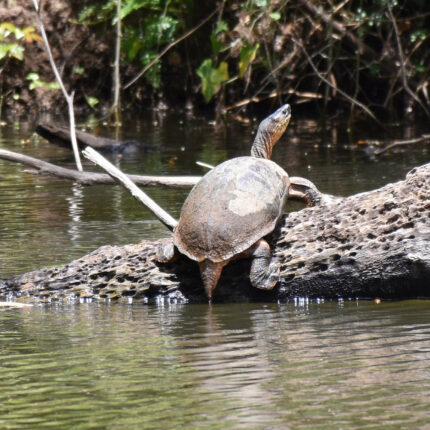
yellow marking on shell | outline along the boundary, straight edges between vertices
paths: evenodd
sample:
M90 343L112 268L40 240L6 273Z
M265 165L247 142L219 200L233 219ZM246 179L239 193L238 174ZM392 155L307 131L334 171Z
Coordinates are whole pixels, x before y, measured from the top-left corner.
M237 197L229 202L228 209L235 214L239 216L245 216L257 213L266 209L266 203L262 200L255 199L255 195L251 193L244 193L244 191L239 190L235 190L230 193L235 194ZM252 204L249 203L252 201Z

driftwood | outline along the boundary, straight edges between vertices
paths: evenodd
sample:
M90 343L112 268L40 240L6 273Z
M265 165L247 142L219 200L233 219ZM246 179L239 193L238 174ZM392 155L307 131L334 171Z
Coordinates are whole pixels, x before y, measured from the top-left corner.
M173 231L177 224L176 220L160 207L145 193L125 174L103 157L96 151L92 148L88 147L82 152L84 156L104 169L115 180L124 186L132 195L135 198L142 203L157 216L158 219L168 228Z
M274 254L281 263L281 282L271 291L261 291L251 287L248 279L249 261L239 260L226 266L214 296L214 301L227 300L286 300L293 297L345 298L387 298L430 297L430 164L411 170L404 181L387 185L377 190L359 194L318 206L287 214L282 219L279 227L269 238ZM37 301L105 299L156 301L162 298L172 301L206 301L196 263L183 257L177 263L157 264L154 257L159 241L144 241L138 244L122 246L104 246L90 254L63 266L38 270L0 281L0 296L6 300Z
M34 168L34 171L29 171L29 173L47 174L74 181L86 185L106 184L111 185L116 184L115 180L107 174L92 172L80 172L75 170L62 167L39 159L14 152L0 149L0 159L20 163ZM182 189L190 189L202 178L199 176L159 176L137 175L126 175L131 181L138 185ZM290 180L293 185L290 190L289 199L301 201L305 200L312 201L316 199L320 199L324 201L333 199L333 196L327 195L322 193L310 182L303 178L295 177L290 177ZM305 190L301 185L305 181L307 185ZM205 164L205 167L210 168L214 167L204 163L199 164Z
M9 161L23 164L36 169L34 173L53 175L59 177L87 185L104 184L113 184L116 182L107 174L92 172L80 172L76 170L66 168L32 157L11 151L0 149L0 159L4 159ZM144 186L158 186L172 188L189 189L201 178L198 176L158 176L136 175L126 175L135 183Z
M119 141L114 139L104 137L96 136L90 133L76 130L76 135L78 146L82 149L88 146L101 151L120 153L129 150L130 148L137 147L141 149L151 149L151 145L140 141L132 140ZM68 148L71 148L71 136L69 128L44 123L40 123L36 128L36 133L54 144Z

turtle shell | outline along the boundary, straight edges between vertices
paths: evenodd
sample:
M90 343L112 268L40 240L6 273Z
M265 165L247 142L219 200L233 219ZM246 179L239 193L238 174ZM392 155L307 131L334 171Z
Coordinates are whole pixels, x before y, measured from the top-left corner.
M214 262L225 261L244 251L261 238L273 231L277 221L282 213L287 196L290 183L287 173L274 162L266 159L250 157L239 157L222 163L210 171L194 186L183 205L179 221L174 233L174 242L179 251L194 260L201 261L208 259Z

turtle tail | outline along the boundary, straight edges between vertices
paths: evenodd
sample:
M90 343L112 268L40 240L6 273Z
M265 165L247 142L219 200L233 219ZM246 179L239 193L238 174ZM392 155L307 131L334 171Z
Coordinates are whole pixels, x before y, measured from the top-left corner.
M199 265L201 276L206 294L210 302L211 300L213 291L216 287L221 274L223 268L225 264L221 262L215 263L209 260L205 260L199 263Z

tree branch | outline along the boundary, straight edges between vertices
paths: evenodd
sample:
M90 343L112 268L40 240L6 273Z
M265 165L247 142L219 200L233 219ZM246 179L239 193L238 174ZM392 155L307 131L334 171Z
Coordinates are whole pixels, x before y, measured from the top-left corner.
M75 130L75 121L73 104L74 92L69 95L67 91L64 86L62 79L58 70L55 63L50 46L49 41L46 34L43 22L41 16L41 9L39 5L38 0L33 0L33 2L36 13L38 24L43 38L46 51L48 55L49 61L57 81L68 105L68 110L70 122L70 130L72 145L73 150L76 164L78 171L83 171L82 166L79 154Z

